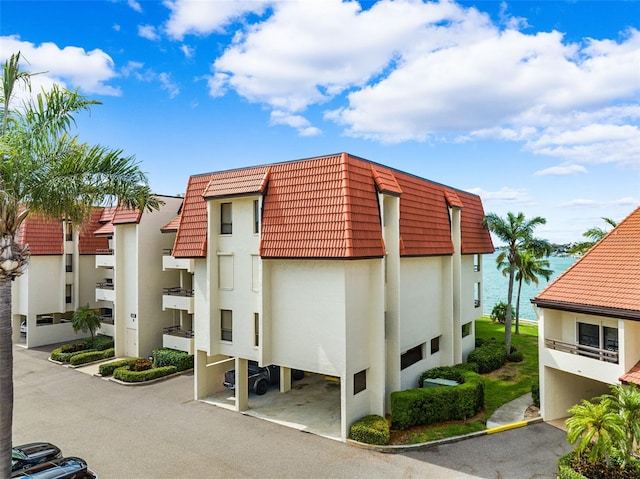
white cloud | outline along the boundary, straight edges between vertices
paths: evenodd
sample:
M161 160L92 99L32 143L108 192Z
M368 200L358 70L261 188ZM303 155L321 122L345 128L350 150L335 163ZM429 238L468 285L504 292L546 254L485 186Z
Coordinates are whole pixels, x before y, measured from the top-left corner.
M142 8L139 2L135 0L128 0L128 4L130 8L137 12L141 13L142 12Z
M514 204L528 204L532 201L527 189L516 189L508 187L503 187L499 190L495 191L488 191L478 187L465 190L481 197L483 203L489 203L494 202Z
M534 173L534 176L550 176L548 175L557 176L574 175L580 173L587 173L587 169L581 165L569 164L565 164L547 168Z
M179 85L172 80L171 73L165 72L158 73L151 68L146 68L142 62L129 61L126 66L121 69L122 77L133 78L141 82L150 83L156 82L160 84L160 88L168 92L170 98L172 99L179 95L180 91Z
M138 35L143 38L154 41L158 41L160 37L156 31L155 27L151 25L138 25Z
M185 44L182 44L180 48L186 58L193 58L195 52L194 48L191 47Z
M406 0L382 0L362 8L360 3L335 0L300 2L225 2L217 10L207 2L172 0L165 3L172 11L166 29L175 39L189 33L204 35L226 29L235 41L214 61L211 92L217 96L230 89L250 101L263 104L273 110L310 117L316 109L327 108L322 117L343 126L347 135L389 143L408 141L439 141L462 142L477 139L505 139L522 143L525 150L558 159L560 164L582 165L611 162L633 167L637 162L640 146L638 65L640 61L640 32L634 28L622 33L618 39L585 39L579 43L569 43L559 31L525 33L529 27L527 19L510 16L506 4L501 7L501 24L494 24L487 14L446 1L437 3ZM244 24L245 15L256 13L260 18Z
M168 92L171 99L175 98L180 92L178 85L171 79L171 74L164 72L160 72L157 77L160 83L162 88Z
M172 38L180 40L187 34L205 35L214 32L223 32L227 25L248 13L254 13L262 15L265 9L273 1L244 1L240 2L230 1L222 1L218 2L197 0L165 0L164 5L171 10L170 17L165 26L167 34Z
M316 127L313 127L307 119L299 115L292 115L286 112L280 111L273 111L271 114L271 125L286 125L295 128L298 132L300 136L316 136L321 134L321 130Z
M24 62L21 66L25 70L33 73L43 72L31 78L33 92L38 93L41 88L49 89L55 83L72 89L79 88L85 94L121 95L120 89L107 83L117 77L111 57L103 51L98 49L87 51L80 47L68 46L61 49L53 43L43 43L39 45L21 40L19 36L1 36L0 41L0 60L4 61L10 54L20 52Z

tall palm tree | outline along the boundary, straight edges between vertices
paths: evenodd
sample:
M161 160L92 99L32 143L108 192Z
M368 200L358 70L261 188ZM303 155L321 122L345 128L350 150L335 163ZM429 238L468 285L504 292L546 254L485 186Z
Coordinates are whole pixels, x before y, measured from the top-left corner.
M512 310L513 300L513 290L516 271L520 263L520 253L528 247L536 251L542 248L543 241L533 237L533 232L536 226L546 224L546 218L537 217L527 220L522 212L515 215L509 211L505 219L494 213L487 214L483 219L483 224L506 245L501 248L505 256L508 266L508 282L507 309L505 321L505 344L508 354L511 349Z
M11 109L15 86L22 82L29 86L29 74L20 70L20 52L11 56L3 65L1 100L2 129L0 139L0 466L0 477L10 477L10 453L12 441L13 379L11 289L12 281L26 270L30 257L28 245L17 245L16 236L22 222L32 213L38 213L50 218L71 220L73 224L82 224L93 207L118 202L127 207L145 210L157 209L160 203L151 193L146 177L132 157L124 157L121 151L82 143L68 131L75 125L74 114L86 110L98 103L73 92L55 87L50 91L40 93L36 99L27 100L20 110Z
M540 276L545 278L548 282L554 270L549 269L550 265L549 261L538 256L539 253L528 249L521 252L515 276L515 280L518 284L516 296L515 319L515 334L519 335L519 320L522 283L538 285ZM508 276L509 272L509 265L506 260L506 254L500 253L496 259L498 269L502 272L503 276ZM544 255L549 255L545 250Z
M627 435L624 444L624 448L627 456L631 456L635 451L640 443L640 388L634 385L628 385L616 384L610 386L611 392L609 396L613 410L618 412L625 422Z

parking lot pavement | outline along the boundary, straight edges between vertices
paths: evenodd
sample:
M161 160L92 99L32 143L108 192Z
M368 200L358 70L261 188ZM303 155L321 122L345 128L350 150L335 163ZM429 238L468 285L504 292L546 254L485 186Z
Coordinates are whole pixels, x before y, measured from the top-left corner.
M351 479L400 478L467 479L473 478L528 479L556 478L557 458L571 450L565 432L549 424L542 423L457 442L393 454L387 454L364 449L193 400L193 374L188 374L145 386L125 387L47 361L49 350L14 347L14 444L38 441L48 441L60 447L64 454L83 457L102 479L227 478L347 478Z

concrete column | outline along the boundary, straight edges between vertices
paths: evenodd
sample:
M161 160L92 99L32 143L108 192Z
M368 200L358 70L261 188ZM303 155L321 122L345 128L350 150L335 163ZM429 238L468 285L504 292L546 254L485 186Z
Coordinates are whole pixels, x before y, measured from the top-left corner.
M248 360L243 358L235 357L235 411L244 411L248 409Z
M291 388L292 380L291 369L284 367L280 367L280 392L283 393L289 391Z

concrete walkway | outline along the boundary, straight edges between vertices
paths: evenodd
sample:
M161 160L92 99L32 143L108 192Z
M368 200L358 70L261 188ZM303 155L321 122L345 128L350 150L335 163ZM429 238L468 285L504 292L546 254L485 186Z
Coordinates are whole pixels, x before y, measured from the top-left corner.
M525 420L525 414L528 408L533 405L533 401L530 392L520 397L505 404L496 410L492 416L487 421L487 429L491 429L497 427L507 426L507 425L519 423Z

